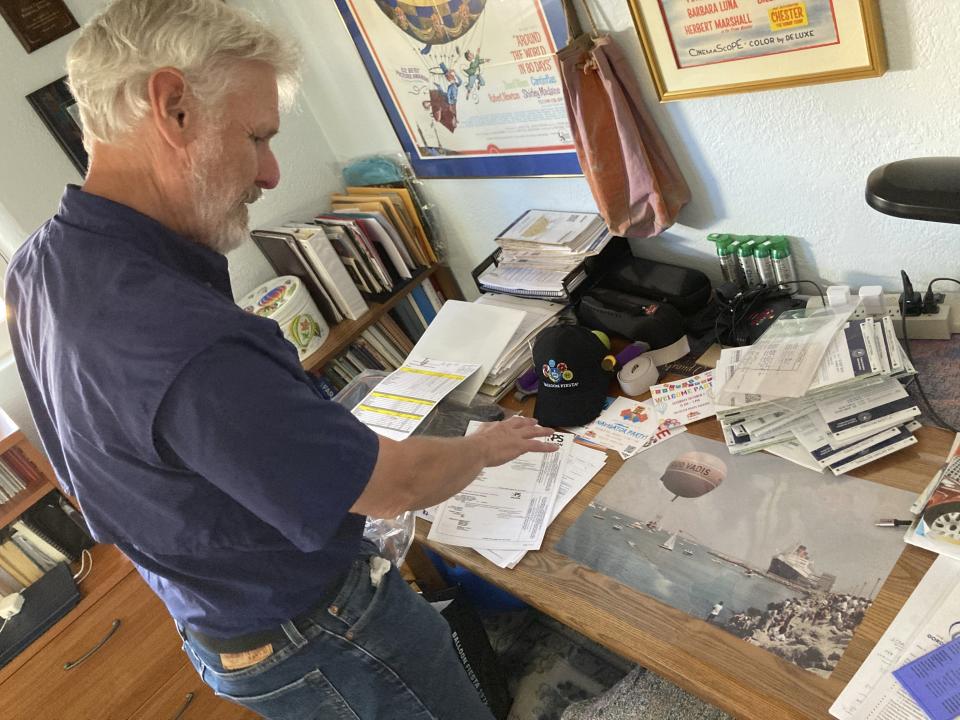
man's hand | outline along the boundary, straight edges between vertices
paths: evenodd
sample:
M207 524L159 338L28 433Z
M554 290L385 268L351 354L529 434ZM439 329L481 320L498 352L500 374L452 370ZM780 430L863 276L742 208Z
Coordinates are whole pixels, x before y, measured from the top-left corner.
M363 492L351 508L352 512L378 517L393 517L406 510L432 506L450 497L468 485L484 467L502 465L527 452L553 452L559 449L558 445L536 439L550 436L554 431L538 425L533 419L516 416L500 422L485 423L475 433L463 438L412 437L400 442L379 437L379 455L371 478Z
M559 445L535 439L552 435L554 431L539 425L535 419L523 417L518 415L502 421L486 423L472 435L485 440L485 460L484 465L490 467L502 465L528 452L554 452L559 449Z

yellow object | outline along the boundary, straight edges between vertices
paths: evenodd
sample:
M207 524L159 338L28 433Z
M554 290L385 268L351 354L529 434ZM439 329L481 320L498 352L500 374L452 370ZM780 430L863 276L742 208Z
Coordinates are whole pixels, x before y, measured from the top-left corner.
M596 330L591 331L599 338L605 347L609 350L611 347L611 343L609 338L603 331Z

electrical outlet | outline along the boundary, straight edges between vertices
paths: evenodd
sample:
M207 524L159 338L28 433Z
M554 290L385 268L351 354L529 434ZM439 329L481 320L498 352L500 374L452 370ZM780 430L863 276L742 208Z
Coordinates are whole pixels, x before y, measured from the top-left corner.
M950 339L952 332L960 332L960 297L960 293L946 293L946 300L940 306L937 314L907 316L907 332L911 340L916 339ZM899 304L900 293L884 293L883 298L883 315L891 317L897 336L901 338L901 312ZM867 316L863 305L858 302L851 314L852 319L862 319ZM822 307L820 297L810 297L807 302L807 308Z

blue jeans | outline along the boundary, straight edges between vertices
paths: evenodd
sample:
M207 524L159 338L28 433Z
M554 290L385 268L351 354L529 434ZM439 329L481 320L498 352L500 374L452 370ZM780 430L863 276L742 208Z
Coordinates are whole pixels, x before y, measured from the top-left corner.
M491 720L492 716L473 686L454 649L450 628L441 615L408 586L393 566L375 588L371 580L369 554L358 556L335 599L304 618L281 624L287 641L273 647L273 654L254 665L234 671L224 670L219 654L205 648L181 628L187 655L205 683L221 696L273 720L317 720L321 719L380 720Z

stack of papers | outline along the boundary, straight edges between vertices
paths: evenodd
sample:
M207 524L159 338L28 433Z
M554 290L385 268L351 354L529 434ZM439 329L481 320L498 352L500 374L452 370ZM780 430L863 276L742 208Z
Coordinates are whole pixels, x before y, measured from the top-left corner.
M587 277L583 264L586 259L599 254L612 237L600 216L593 213L575 213L532 210L524 214L495 240L501 251L496 262L481 273L477 279L481 288L487 291L547 299L566 299Z
M547 528L566 505L602 467L606 459L605 453L575 444L573 434L556 433L548 439L560 445L560 451L553 453L527 453L505 465L484 469L472 483L454 497L420 515L433 523L427 539L451 545L473 548L500 567L513 568L528 551L540 549ZM472 422L467 433L475 431L480 424Z
M478 364L481 370L463 383L451 396L451 400L466 405L470 404L498 361L506 351L517 331L527 318L525 312L514 308L491 304L481 304L449 300L442 307L408 356L408 360L442 357L446 360Z
M897 340L889 317L848 321L845 314L822 310L785 312L756 344L749 347L723 349L713 376L715 407L729 451L734 455L764 449L804 466L821 471L828 468L839 475L917 442L912 433L920 426L913 420L922 413L898 379L916 373Z
M441 361L426 358L418 360L408 360L398 369L379 382L350 412L379 435L398 441L409 437L436 406L442 400L478 371L479 364Z
M957 530L957 514L960 509L960 434L957 434L945 462L911 507L911 511L915 518L904 538L907 543L960 560L960 534Z
M499 356L493 363L479 390L480 393L497 400L508 394L517 378L532 365L532 350L534 339L543 329L558 323L558 316L565 305L535 299L493 294L483 294L474 303L479 305L503 308L523 313L523 319Z
M960 604L960 562L941 556L933 564L868 657L830 709L830 713L840 720L925 720L930 717L901 685L894 673L899 668L945 645L955 636ZM940 695L955 699L960 691L956 668L944 679L931 676ZM955 717L949 713L944 717Z

